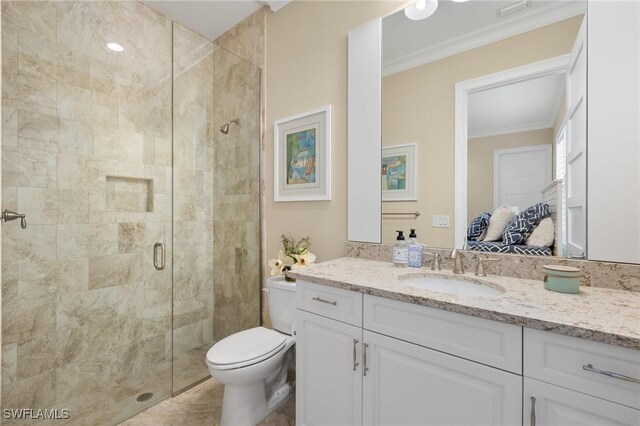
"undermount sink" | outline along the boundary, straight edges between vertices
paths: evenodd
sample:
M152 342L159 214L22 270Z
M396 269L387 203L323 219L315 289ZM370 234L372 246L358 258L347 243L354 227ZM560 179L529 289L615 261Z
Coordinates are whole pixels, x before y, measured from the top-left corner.
M409 274L400 277L401 284L411 287L430 291L463 296L474 296L497 297L502 295L505 290L497 285L491 285L487 283L468 278L462 279L455 277L436 275L421 275Z

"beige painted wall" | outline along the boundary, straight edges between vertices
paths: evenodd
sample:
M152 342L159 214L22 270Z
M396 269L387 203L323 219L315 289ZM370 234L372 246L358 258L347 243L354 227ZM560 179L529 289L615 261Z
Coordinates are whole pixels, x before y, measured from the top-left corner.
M583 17L577 17L513 37L387 77L383 81L383 146L414 142L419 143L418 166L418 202L383 202L383 212L421 211L421 216L416 219L383 219L383 242L394 241L394 229L416 228L421 241L433 247L452 247L454 243L454 92L456 83L462 81L569 53ZM450 215L450 228L432 228L432 215Z
M467 218L468 222L480 213L493 211L493 166L494 150L505 149L547 144L553 144L553 128L537 130L469 139L468 144L468 195L467 199L468 205L468 213Z
M379 16L385 15L401 6L401 2L355 1L294 1L276 13L267 13L266 67L266 202L266 258L275 257L281 246L280 237L281 233L288 233L298 238L307 235L312 238L312 251L317 254L319 262L342 256L347 233L347 38L349 31ZM273 124L276 120L324 106L332 105L332 130L331 134L332 152L332 201L286 202L274 203L273 198Z

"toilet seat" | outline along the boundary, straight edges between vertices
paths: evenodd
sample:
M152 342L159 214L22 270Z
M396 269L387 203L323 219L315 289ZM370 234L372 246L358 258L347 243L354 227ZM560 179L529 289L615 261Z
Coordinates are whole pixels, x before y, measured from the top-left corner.
M234 334L223 339L214 345L207 353L207 361L213 368L221 370L235 369L248 366L253 365L271 357L279 352L286 344L288 336L275 331L262 327L257 327L246 330Z

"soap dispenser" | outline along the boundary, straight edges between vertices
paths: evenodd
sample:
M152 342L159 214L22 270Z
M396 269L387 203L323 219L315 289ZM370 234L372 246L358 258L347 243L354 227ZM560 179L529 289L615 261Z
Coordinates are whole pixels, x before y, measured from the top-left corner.
M403 234L403 231L395 231L399 234L396 239L396 243L393 250L393 260L394 266L399 267L408 267L408 247Z
M415 229L410 229L409 240L409 245L413 245L418 244L417 237L417 233L416 235Z
M408 257L408 266L418 268L422 267L423 255L423 248L421 244L419 244L416 233L415 234L415 229L411 229L409 234Z

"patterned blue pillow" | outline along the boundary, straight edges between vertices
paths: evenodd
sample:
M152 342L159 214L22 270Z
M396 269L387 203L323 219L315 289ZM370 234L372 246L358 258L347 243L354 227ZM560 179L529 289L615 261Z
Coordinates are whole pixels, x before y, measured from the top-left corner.
M467 232L467 241L476 241L483 235L485 231L488 226L491 214L487 212L481 214L470 222Z
M515 217L507 227L503 234L502 240L504 244L513 245L524 244L526 240L543 218L544 219L550 215L550 208L548 204L539 203L528 208Z

